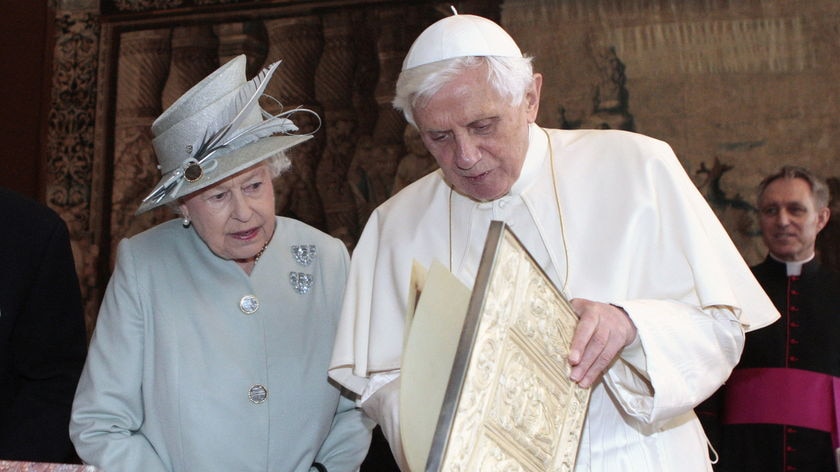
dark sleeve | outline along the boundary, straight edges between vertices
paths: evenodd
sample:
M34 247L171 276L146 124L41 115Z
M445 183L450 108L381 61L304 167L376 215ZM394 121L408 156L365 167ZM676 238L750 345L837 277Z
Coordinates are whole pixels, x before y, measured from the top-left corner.
M20 270L17 275L27 277L26 282L19 285L15 304L6 315L13 316L15 321L8 334L8 352L10 359L6 359L3 387L7 389L0 414L0 457L5 459L32 460L47 462L67 462L75 457L69 438L68 428L71 404L84 361L86 350L86 336L79 284L76 273L66 224L55 214L51 224L40 229L41 234L32 234L34 251L27 254L29 270ZM4 271L16 268L4 267ZM17 266L22 262L16 258Z

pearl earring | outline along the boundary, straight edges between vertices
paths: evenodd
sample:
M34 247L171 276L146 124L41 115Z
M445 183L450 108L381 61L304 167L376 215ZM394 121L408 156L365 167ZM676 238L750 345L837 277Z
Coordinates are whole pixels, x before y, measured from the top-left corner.
M182 221L182 225L184 228L188 228L190 226L191 222L189 218L185 217L184 217Z

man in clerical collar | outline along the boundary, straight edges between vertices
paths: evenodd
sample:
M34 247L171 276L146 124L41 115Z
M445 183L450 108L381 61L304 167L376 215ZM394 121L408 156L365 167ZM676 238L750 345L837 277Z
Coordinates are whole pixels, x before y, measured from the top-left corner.
M776 173L764 179L759 187L759 219L763 241L767 245L770 257L786 264L788 275L799 275L802 265L812 260L815 255L815 242L818 234L827 224L831 213L828 207L829 193L827 185L804 168L791 166L786 166Z
M830 218L829 192L825 183L803 167L786 166L760 182L758 196L759 226L769 253L765 260L751 269L782 315L779 320L767 327L747 333L742 359L725 386L723 408L720 412L722 421L719 471L824 471L835 470L838 426L834 392L840 384L840 352L835 343L840 336L840 275L819 263L815 255L815 240Z

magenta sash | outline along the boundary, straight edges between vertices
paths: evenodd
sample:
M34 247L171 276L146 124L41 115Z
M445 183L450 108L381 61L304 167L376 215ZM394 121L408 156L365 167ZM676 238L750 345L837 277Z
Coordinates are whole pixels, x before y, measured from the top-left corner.
M747 368L734 370L726 384L725 412L723 420L724 424L742 424L746 423L779 424L811 428L831 433L834 448L840 447L838 435L840 431L840 378L826 374L791 368Z

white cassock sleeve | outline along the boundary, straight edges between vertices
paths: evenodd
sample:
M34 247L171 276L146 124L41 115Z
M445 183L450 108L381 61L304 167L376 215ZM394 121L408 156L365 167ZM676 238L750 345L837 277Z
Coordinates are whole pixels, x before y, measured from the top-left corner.
M740 356L744 342L744 333L741 325L731 310L725 307L717 307L700 310L675 301L655 300L634 300L620 305L627 311L637 328L638 335L636 341L625 349L619 359L604 375L604 384L612 391L625 412L644 423L652 423L683 414L704 400L720 387L721 379L727 378Z

